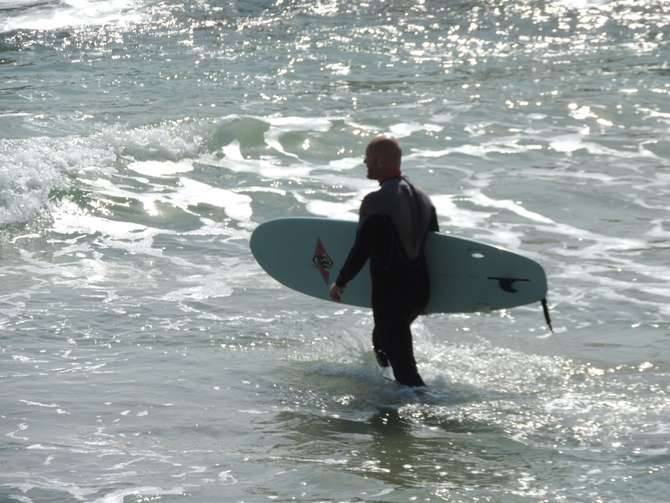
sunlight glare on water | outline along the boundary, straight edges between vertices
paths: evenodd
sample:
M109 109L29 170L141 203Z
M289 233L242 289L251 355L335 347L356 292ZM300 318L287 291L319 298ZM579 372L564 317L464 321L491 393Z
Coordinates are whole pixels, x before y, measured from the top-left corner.
M667 491L670 274L667 267L669 174L668 43L670 4L667 0L439 1L165 0L61 1L0 0L0 380L5 391L0 401L0 500L121 502L158 501L661 501ZM355 220L361 200L376 184L366 179L362 160L368 139L386 132L402 143L404 173L432 196L442 231L510 249L538 261L547 271L554 335L545 327L539 304L490 313L423 316L414 326L416 358L429 388L417 392L397 386L377 367L370 348L371 312L308 298L281 286L262 271L249 252L249 237L258 224L277 217L314 216Z

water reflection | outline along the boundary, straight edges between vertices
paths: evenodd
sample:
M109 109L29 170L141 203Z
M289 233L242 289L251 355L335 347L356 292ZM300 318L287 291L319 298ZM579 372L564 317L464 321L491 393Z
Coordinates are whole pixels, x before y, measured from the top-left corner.
M378 480L391 487L404 488L427 488L435 495L450 487L483 489L494 493L518 484L520 474L531 472L531 458L546 457L549 453L530 448L509 438L497 427L475 421L454 418L445 413L424 414L419 420L414 408L379 407L371 415L358 418L313 414L303 411L281 411L274 419L273 423L264 425L279 434L280 440L269 450L273 460L301 464L326 465L330 468Z

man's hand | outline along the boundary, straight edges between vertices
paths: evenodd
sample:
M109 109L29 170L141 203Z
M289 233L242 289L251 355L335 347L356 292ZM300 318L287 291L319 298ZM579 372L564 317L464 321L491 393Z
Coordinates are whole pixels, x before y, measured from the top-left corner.
M344 292L344 289L339 287L334 283L333 283L330 288L329 293L330 298L334 301L339 302L341 302L341 299Z

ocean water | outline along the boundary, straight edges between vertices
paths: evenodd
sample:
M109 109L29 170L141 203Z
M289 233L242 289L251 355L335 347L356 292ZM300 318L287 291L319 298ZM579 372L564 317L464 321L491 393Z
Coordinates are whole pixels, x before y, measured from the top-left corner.
M247 0L0 0L0 502L442 502L663 502L670 489L670 0ZM555 334L546 329L539 305L499 312L422 317L414 326L417 361L429 388L421 393L386 380L370 352L370 312L305 297L276 284L255 263L247 245L256 225L279 216L319 216L354 219L362 197L376 185L365 179L361 159L368 139L383 132L395 135L404 147L404 173L433 197L443 231L511 249L541 262L547 273Z

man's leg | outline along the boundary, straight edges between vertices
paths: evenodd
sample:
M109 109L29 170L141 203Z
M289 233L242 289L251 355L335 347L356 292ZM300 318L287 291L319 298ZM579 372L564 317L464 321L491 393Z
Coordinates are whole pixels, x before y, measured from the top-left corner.
M408 386L426 386L418 371L413 352L412 336L409 323L398 320L398 324L391 333L386 348L386 353L393 369L395 379L401 384Z
M389 362L385 352L384 353L383 345L382 332L380 328L379 329L376 323L372 334L373 347L374 353L378 363L381 367L385 368L389 366Z
M414 356L412 335L410 327L412 323L422 311L428 301L429 287L427 272L420 262L416 271L412 268L389 283L382 280L373 283L373 290L372 301L375 327L373 331L373 345L378 362L385 367L390 363L393 369L395 378L399 383L409 386L426 386L419 374Z
M412 318L396 312L378 310L375 314L375 326L373 332L373 345L378 362L384 367L391 365L396 380L401 384L409 386L426 386L419 374L413 352L413 345L410 325Z

